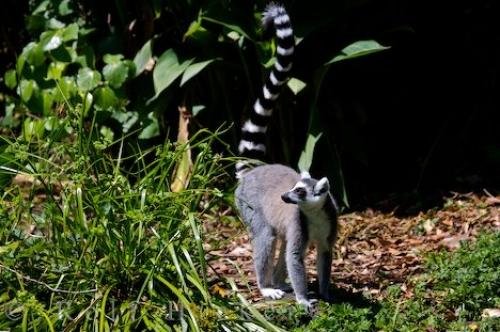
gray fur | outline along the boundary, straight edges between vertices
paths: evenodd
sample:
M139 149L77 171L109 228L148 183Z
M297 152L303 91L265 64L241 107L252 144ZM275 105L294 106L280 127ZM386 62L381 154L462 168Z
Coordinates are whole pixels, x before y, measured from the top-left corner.
M276 60L247 120L242 127L242 136L238 149L240 155L249 159L239 161L236 165L237 176L240 181L235 193L235 201L241 216L251 234L257 283L262 295L276 299L282 297L287 273L298 302L309 307L312 303L307 296L307 283L304 256L309 244L314 244L317 249L317 264L320 297L330 299L329 291L332 249L336 234L337 218L337 207L330 193L328 180L324 178L318 180L311 178L308 172L304 172L300 175L291 168L281 165L264 165L250 169L253 164L250 160L261 160L266 151L266 133L273 109L281 87L289 77L292 66L295 43L290 18L282 5L272 3L267 6L263 16L264 27L274 27L277 46L276 51L277 55ZM275 253L280 241L278 260L275 265Z
M329 186L326 179L322 179L323 187L317 187L318 181L310 178L302 179L298 173L286 166L276 164L259 166L249 171L241 178L235 193L236 204L243 220L251 233L254 256L254 262L258 285L263 294L270 288L283 288L286 275L285 266L298 302L309 307L312 303L307 296L307 283L304 256L309 244L314 244L317 250L317 261L319 288L319 294L324 299L330 299L329 289L332 254L332 249L336 234L337 224L337 215L336 204L329 192ZM276 245L278 238L282 243L279 256L276 264L274 264ZM298 187L307 193L298 193L291 189Z

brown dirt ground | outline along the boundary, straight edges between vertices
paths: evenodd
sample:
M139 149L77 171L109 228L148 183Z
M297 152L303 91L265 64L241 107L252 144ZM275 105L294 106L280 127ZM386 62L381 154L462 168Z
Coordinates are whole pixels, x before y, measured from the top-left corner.
M483 230L500 230L500 196L494 196L486 192L478 194L469 193L465 194L452 193L446 198L443 206L435 208L407 217L399 217L392 213L386 213L368 208L363 211L344 214L340 216L340 228L332 270L332 279L336 288L346 292L368 294L371 298L379 299L384 296L384 291L390 284L400 284L405 296L412 297L412 287L409 278L423 272L423 253L442 249L449 250L455 249L460 245L460 241L472 239ZM205 231L209 239L206 245L210 277L214 281L213 291L223 294L229 294L225 284L217 281L233 277L240 292L243 292L250 301L255 302L263 300L256 288L251 256L252 251L248 236L241 223L235 220L233 212L228 209L212 220L206 222ZM314 264L314 252L310 249L306 258L310 280L315 277Z

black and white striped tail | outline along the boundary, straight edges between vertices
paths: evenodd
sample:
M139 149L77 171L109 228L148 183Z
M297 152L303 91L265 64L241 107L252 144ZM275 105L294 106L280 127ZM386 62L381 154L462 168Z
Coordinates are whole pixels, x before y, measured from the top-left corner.
M263 14L262 23L265 29L274 27L277 46L275 63L263 87L261 92L254 105L250 117L244 124L242 128L242 137L239 144L239 154L243 157L253 159L262 160L266 152L266 144L265 146L266 133L275 102L279 95L281 86L285 83L288 78L291 69L295 43L290 19L284 7L278 4L270 3L266 8ZM251 161L241 161L236 164L236 175L239 179L243 174L251 165Z

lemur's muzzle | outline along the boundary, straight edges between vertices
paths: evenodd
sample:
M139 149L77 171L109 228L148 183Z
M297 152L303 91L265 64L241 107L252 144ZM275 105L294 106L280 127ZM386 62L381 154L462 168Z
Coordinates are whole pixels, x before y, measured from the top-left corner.
M289 193L287 192L286 192L281 195L281 199L286 203L296 203L289 197Z

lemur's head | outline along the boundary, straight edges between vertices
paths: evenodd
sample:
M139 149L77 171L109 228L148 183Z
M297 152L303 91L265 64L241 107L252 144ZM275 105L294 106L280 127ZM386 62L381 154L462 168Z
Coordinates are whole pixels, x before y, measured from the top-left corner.
M301 207L308 208L320 208L322 207L329 192L330 188L328 179L324 177L318 180L311 178L308 172L301 172L301 178L292 189L286 192L281 195L282 200L286 203L297 204Z

